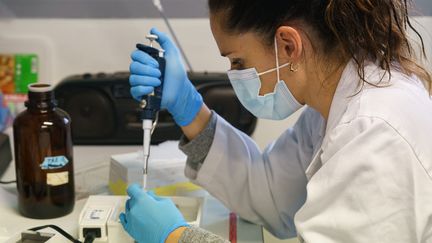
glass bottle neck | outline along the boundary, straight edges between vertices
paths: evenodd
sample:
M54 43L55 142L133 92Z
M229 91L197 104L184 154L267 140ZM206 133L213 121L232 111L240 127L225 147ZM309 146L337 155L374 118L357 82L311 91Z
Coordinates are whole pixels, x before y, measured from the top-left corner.
M46 107L40 108L36 106L37 107L33 106L29 106L28 105L27 110L33 113L49 113L55 111L56 107L54 106L50 107Z
M54 95L52 91L47 91L49 92L29 92L28 96L28 100L25 102L25 106L31 111L36 112L46 113L47 112L52 111L57 107L57 103L54 97Z

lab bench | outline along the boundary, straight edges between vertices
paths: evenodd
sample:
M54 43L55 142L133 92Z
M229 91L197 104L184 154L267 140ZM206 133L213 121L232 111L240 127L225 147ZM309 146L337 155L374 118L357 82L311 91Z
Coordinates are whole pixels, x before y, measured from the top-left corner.
M12 237L17 237L20 232L33 227L50 224L57 225L75 237L78 237L78 223L79 215L88 197L85 193L77 192L77 200L73 212L66 216L54 219L44 220L37 220L23 217L19 214L17 206L16 185L1 185L0 190L0 243ZM138 150L140 146L74 146L74 153L75 174L91 166L99 168L99 171L106 170L98 176L102 184L107 184L110 155L115 154L126 153ZM206 201L201 223L201 227L225 238L229 240L230 218L230 211L219 201L204 191L200 195L204 196ZM262 227L252 224L237 218L236 224L237 232L237 242L242 243L254 243L263 242L263 234ZM15 171L13 161L1 179L5 181L14 179ZM96 194L107 194L107 186L99 188L96 186L89 191ZM78 182L83 184L83 181Z

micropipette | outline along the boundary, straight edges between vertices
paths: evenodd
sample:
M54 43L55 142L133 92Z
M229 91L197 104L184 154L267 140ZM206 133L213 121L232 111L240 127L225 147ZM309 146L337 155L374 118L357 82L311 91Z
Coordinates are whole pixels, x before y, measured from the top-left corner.
M161 72L161 85L154 88L154 90L151 94L144 96L141 101L140 105L142 109L141 116L143 128L143 189L145 190L147 186L148 165L148 161L150 156L150 152L151 136L157 124L158 120L158 116L161 105L162 94L164 77L165 65L164 50L153 47L153 42L159 38L155 35L147 35L146 37L150 42L149 46L141 44L137 44L136 47L140 50L145 52L155 59L159 64L159 68Z

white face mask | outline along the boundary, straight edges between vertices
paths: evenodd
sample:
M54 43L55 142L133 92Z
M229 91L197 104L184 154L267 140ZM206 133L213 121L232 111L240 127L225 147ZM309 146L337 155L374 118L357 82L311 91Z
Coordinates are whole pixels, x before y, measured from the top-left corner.
M283 80L280 80L280 76L279 69L290 65L290 63L283 64L282 66L279 66L278 55L278 49L275 37L276 68L271 69L260 73L254 68L242 70L231 70L227 72L228 76L236 94L243 106L258 118L274 120L282 120L288 117L303 106L297 101L288 88ZM259 95L261 84L260 76L274 71L277 71L277 83L273 92L262 96Z

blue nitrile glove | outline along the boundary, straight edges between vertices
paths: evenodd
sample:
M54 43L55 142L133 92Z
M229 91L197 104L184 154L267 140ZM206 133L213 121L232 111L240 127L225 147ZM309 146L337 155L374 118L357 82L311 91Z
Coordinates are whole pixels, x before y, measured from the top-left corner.
M169 111L178 125L183 126L189 125L195 118L202 106L203 102L202 98L188 78L179 51L175 45L167 35L153 28L151 32L159 37L157 41L165 51L166 64L162 100L161 106ZM130 76L129 80L131 87L131 93L135 100L140 101L144 95L150 94L154 88L160 85L160 79L161 74L158 68L158 62L148 54L140 50L136 50L131 54L132 62L130 65Z
M128 187L127 192L130 198L127 200L125 208L125 213L120 214L120 220L125 230L139 243L164 243L171 232L180 227L188 225L182 215L176 207L172 200L167 198L161 198L157 196L152 192L145 192L137 185L135 184Z

